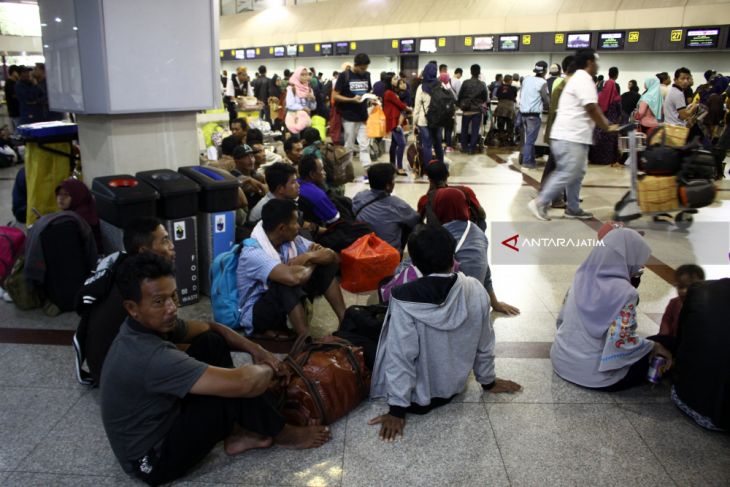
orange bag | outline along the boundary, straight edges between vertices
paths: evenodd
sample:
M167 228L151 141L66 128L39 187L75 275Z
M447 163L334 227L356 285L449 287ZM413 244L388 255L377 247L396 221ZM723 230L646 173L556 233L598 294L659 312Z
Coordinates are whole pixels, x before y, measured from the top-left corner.
M374 232L361 237L341 252L341 284L344 289L354 293L371 291L377 289L381 281L386 277L392 276L400 262L400 255L398 251L386 242L377 237Z
M386 117L383 110L380 105L376 105L372 110L368 118L366 125L366 131L368 138L383 138L386 134Z

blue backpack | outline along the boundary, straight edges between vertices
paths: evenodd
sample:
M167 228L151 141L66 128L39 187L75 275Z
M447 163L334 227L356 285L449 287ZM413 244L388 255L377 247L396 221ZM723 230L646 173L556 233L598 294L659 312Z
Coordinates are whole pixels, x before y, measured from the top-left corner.
M214 260L210 270L211 288L211 302L214 321L234 329L240 327L240 311L238 302L239 298L236 275L237 267L242 246L240 243L232 246L230 250L219 254Z

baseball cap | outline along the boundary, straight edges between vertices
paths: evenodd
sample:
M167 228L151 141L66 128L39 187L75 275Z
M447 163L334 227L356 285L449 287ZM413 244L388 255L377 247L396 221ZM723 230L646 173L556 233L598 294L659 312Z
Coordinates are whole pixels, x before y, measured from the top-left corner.
M548 66L546 62L544 61L540 61L536 63L535 68L532 72L538 73L542 73L546 71Z
M234 159L238 159L254 153L253 149L248 145L246 144L241 144L243 145L238 145L233 151L232 155Z
M557 75L561 74L561 67L557 63L550 65L549 73L552 75Z

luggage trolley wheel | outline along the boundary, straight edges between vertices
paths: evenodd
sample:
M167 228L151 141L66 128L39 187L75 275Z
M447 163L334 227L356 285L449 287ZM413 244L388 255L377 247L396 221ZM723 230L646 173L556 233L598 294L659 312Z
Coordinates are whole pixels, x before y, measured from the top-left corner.
M682 211L678 212L675 216L675 224L678 228L683 230L687 229L692 225L693 221L693 214L698 212L695 210L688 210L686 211Z

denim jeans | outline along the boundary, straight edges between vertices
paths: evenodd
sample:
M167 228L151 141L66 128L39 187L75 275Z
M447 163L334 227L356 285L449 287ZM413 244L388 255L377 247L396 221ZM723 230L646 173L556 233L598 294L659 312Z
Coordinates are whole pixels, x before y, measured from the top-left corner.
M551 153L555 156L556 168L547 181L537 199L538 206L547 206L565 189L567 194L566 201L568 210L577 213L580 209L580 189L586 172L588 151L591 145L562 140L552 139L551 144Z
M523 115L522 118L524 133L524 143L521 150L522 160L521 165L528 167L536 167L535 154L535 143L539 134L541 123L541 119L539 115Z
M397 126L391 133L391 154L394 155L394 160L390 161L395 163L395 164L398 169L402 169L403 165L403 157L406 145L406 143L402 128Z
M476 113L471 115L463 115L462 118L461 133L460 137L461 139L462 151L467 152L465 151L473 152L475 151L479 134L481 119L481 113Z
M359 146L359 155L360 163L364 166L369 166L371 162L369 150L369 138L367 137L366 126L366 122L355 122L343 120L343 126L345 137L345 148L350 150L355 151L355 141L356 139Z
M423 159L422 164L427 165L434 157L433 155L435 151L435 158L440 162L444 162L444 154L442 144L442 128L431 128L424 126L418 126L421 141L422 157Z

